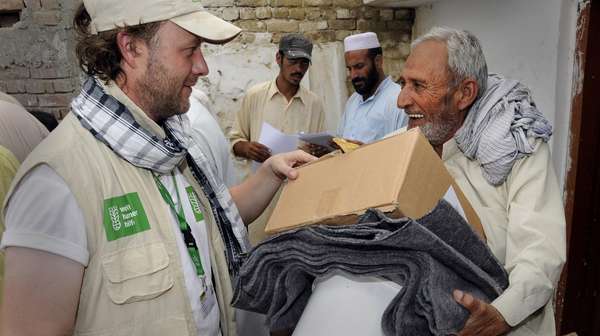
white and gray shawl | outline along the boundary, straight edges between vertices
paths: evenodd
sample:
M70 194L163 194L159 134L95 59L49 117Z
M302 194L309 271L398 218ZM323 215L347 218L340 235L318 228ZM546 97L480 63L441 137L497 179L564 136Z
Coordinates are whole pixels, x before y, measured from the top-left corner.
M541 139L546 142L550 139L552 132L552 127L549 122L538 110L531 96L529 89L516 80L510 80L496 74L490 74L488 78L487 89L483 95L471 108L462 127L455 136L458 147L469 159L475 159L480 162L483 170L483 175L490 184L497 186L503 183L510 173L513 166L516 161L535 152L536 139Z

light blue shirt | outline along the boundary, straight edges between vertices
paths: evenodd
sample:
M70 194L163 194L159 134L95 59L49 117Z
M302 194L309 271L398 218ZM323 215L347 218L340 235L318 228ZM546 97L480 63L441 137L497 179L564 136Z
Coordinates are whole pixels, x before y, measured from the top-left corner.
M381 139L387 134L406 126L408 119L403 110L398 108L396 102L401 89L400 85L396 84L388 75L380 84L373 95L364 102L361 95L355 92L346 102L345 109L339 124L337 131L338 136L348 139L357 140L365 143L369 143Z

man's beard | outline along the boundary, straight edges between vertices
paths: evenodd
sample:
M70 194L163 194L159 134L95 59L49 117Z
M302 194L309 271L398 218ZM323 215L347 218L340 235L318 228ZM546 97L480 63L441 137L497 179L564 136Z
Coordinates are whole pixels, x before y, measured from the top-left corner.
M144 75L139 82L139 96L147 113L156 117L160 120L166 119L174 115L185 113L189 108L189 100L183 100L180 94L183 82L175 77L170 76L166 68L151 55L147 69Z
M357 77L351 80L355 91L361 95L374 92L376 86L379 80L379 74L373 65L368 72L366 77ZM361 87L358 87L356 83L361 81L365 84Z
M448 92L444 98L444 106L442 106L440 113L434 115L431 121L420 126L421 131L428 140L432 146L438 146L442 145L451 138L453 137L459 126L462 121L457 113L448 112L450 101L451 92Z
M427 123L419 127L423 134L428 140L432 146L438 146L442 145L454 135L450 134L454 129L454 125L438 120L437 122L433 122Z

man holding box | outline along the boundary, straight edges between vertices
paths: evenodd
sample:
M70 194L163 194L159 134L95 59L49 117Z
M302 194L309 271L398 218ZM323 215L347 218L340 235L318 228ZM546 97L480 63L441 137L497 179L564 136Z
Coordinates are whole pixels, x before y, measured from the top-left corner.
M459 335L556 335L552 297L566 256L565 219L559 189L552 166L547 142L551 134L551 127L532 102L527 89L519 83L494 75L488 77L486 61L477 38L468 32L444 28L436 28L414 41L400 79L402 88L397 101L398 107L404 109L409 117L408 128L420 127L480 217L490 248L509 273L509 288L489 305L470 294L455 290L454 299L470 311L470 317Z

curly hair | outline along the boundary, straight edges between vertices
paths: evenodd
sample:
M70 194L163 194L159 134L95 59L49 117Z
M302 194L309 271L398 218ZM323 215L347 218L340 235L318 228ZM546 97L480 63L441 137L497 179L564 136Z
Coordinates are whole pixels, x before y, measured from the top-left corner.
M121 64L122 56L117 43L117 33L124 32L130 35L135 39L138 39L151 45L158 30L162 22L155 22L133 26L129 26L117 27L113 30L101 32L97 34L92 34L90 29L91 17L82 3L77 10L74 19L74 27L77 34L76 54L80 67L84 73L90 76L96 76L105 82L116 79L122 72Z

